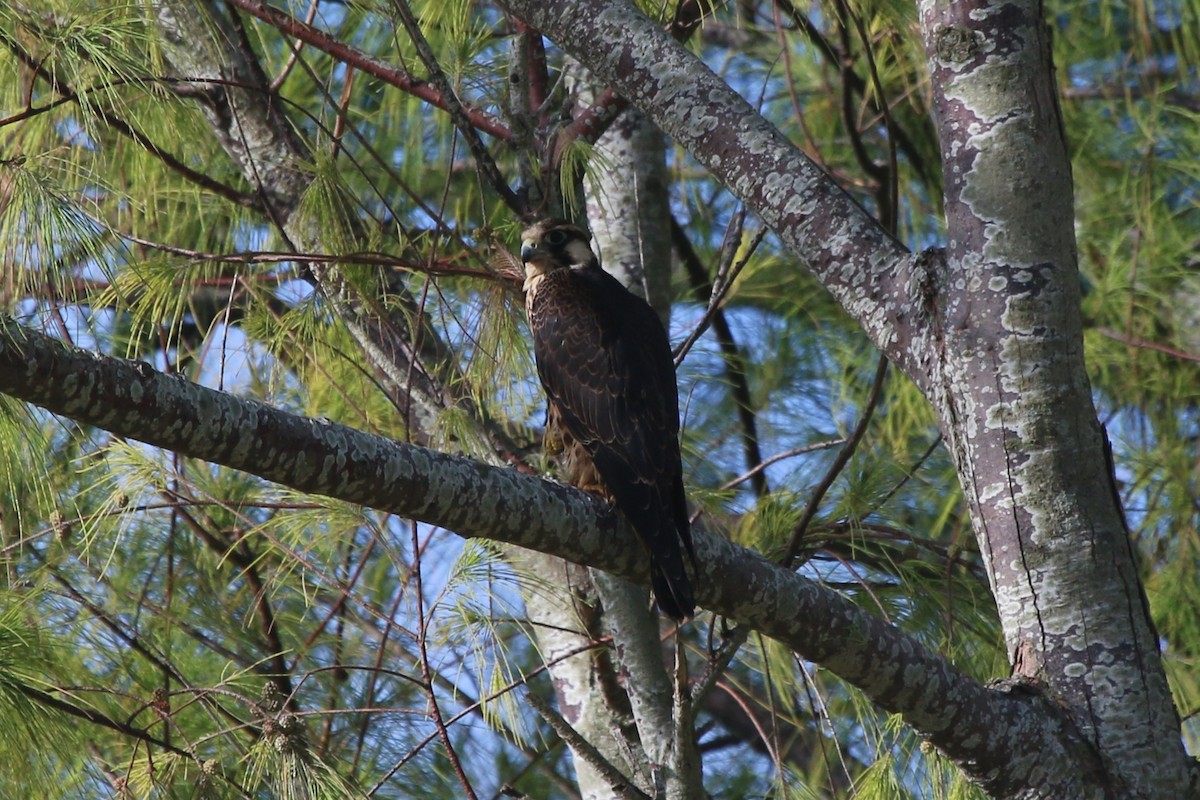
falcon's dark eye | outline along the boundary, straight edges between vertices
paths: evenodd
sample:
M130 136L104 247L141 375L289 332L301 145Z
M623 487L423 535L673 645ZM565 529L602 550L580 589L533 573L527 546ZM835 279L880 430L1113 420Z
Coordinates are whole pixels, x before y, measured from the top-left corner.
M553 246L561 246L567 241L568 237L566 232L562 230L552 230L546 234L545 239L546 244Z

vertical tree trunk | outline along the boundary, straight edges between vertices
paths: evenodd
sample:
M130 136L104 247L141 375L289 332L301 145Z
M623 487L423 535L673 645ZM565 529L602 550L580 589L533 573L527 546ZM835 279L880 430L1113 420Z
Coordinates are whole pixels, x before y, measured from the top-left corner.
M635 759L637 755L625 743L630 709L618 705L622 700L611 660L605 646L595 646L593 633L599 631L593 607L597 600L587 568L541 553L512 548L508 559L537 582L528 584L523 592L527 616L534 632L542 660L548 665L559 710L565 721L613 768L636 786L635 776L647 773ZM572 756L581 797L585 800L604 800L624 796L623 786L617 785L585 754L572 747Z
M1039 2L922 2L920 12L943 154L948 245L944 259L930 259L929 288L937 377L929 388L960 476L996 600L1015 675L1035 682L1063 705L1100 754L1111 785L1121 797L1171 797L1185 784L1179 727L1114 484L1103 431L1097 421L1084 366L1071 176L1046 27Z
M642 112L629 107L597 142L597 159L605 167L590 174L585 182L587 210L596 248L604 268L634 292L645 296L668 323L671 257L664 136ZM690 719L677 719L672 681L665 665L657 614L651 611L645 588L594 570L593 575L603 607L605 630L612 635L616 662L637 730L640 746L654 774L654 788L669 798L685 799L702 795L700 763Z
M640 110L631 107L622 113L597 143L597 161L602 167L591 174L585 184L587 210L604 267L630 289L646 298L666 322L669 318L671 270L670 224L665 139L661 131Z

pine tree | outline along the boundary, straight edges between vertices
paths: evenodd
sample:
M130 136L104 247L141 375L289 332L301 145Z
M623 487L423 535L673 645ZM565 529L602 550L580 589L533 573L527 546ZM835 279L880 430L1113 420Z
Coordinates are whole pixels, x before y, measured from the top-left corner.
M1196 652L1200 645L1197 295L1198 7L1027 3L632 5L616 0L263 5L255 0L117 5L62 1L0 6L0 252L0 721L0 794L27 797L701 797L1186 797L1199 793ZM527 218L552 214L587 219L606 268L656 306L677 346L686 481L696 517L698 617L677 629L650 611L647 563L629 527L599 500L558 483L541 447L542 410L511 253Z

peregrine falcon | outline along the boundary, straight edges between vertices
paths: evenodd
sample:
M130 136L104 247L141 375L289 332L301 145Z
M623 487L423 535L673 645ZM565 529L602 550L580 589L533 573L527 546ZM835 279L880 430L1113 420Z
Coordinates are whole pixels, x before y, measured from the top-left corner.
M683 485L679 440L679 411L674 366L667 335L654 309L602 269L589 244L589 233L563 220L547 218L524 231L521 254L525 269L526 304L538 373L548 399L546 443L557 452L568 483L606 497L626 516L650 555L652 586L660 610L679 621L694 614L695 598L683 561L684 548L694 566L695 562Z

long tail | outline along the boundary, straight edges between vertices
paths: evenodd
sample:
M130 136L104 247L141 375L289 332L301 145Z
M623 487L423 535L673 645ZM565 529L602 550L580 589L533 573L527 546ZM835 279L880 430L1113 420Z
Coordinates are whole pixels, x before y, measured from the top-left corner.
M686 619L694 615L695 601L692 586L684 566L684 549L694 566L695 562L681 481L677 482L671 499L664 497L659 485L630 478L622 462L613 463L611 459L593 456L608 493L621 511L629 520L651 559L651 583L658 606L663 613L676 620Z
M651 582L657 604L661 612L677 621L681 621L694 615L695 601L691 584L684 567L681 550L676 542L672 548L663 548L663 552L651 552Z

